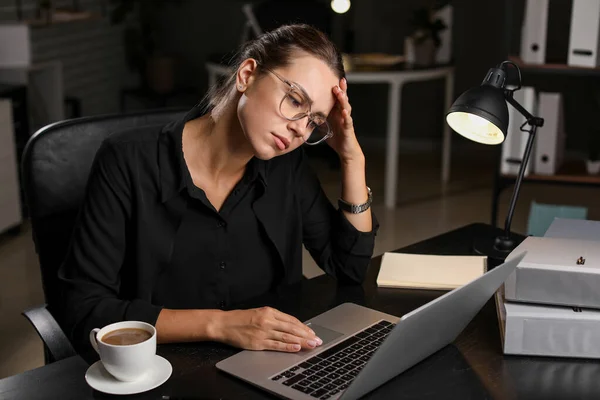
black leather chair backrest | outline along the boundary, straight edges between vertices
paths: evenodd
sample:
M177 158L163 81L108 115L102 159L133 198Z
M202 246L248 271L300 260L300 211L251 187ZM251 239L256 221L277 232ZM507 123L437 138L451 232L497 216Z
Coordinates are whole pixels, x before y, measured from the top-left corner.
M75 221L84 196L88 175L96 153L104 139L113 133L136 127L163 125L184 115L187 110L175 109L163 109L159 110L117 115L107 115L78 118L59 122L46 126L35 133L29 140L24 151L21 165L25 198L32 226L33 237L40 264L45 300L49 310L60 323L60 313L57 307L60 294L57 272L66 254Z

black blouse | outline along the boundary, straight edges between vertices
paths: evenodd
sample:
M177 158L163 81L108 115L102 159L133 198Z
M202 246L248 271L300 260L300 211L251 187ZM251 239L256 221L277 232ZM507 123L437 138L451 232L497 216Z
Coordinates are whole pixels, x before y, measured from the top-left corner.
M373 251L377 222L373 215L373 230L367 233L356 230L326 197L301 148L268 161L252 159L246 169L245 174L229 195L218 213L208 200L203 190L194 185L183 157L182 136L184 123L201 115L200 109L196 106L182 119L162 127L134 129L112 135L104 141L96 156L90 174L85 198L65 261L58 274L64 287L64 327L77 349L89 349L88 335L91 329L124 320L141 320L155 325L160 309L235 308L235 304L302 278L302 243L307 248L319 266L327 273L341 279L362 282Z

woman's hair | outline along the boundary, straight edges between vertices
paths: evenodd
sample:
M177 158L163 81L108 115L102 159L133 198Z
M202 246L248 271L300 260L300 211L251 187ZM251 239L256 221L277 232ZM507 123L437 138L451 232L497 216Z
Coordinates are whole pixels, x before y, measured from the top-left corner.
M234 88L235 84L237 71L243 61L249 58L255 59L259 65L258 74L264 73L263 68L273 69L288 66L297 52L304 52L321 60L328 65L335 74L341 79L345 74L341 54L336 47L326 35L315 28L305 24L294 24L292 25L285 25L261 35L255 39L245 43L233 58L231 65L234 72L220 84L210 88L204 101L208 109L221 108L227 101Z

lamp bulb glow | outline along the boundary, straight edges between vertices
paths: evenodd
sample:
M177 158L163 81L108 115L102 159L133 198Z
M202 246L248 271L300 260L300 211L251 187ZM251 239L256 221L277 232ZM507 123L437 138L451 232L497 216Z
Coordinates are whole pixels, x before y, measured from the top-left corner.
M334 12L341 14L345 13L349 10L351 5L350 0L332 0L331 3L331 8L332 8Z

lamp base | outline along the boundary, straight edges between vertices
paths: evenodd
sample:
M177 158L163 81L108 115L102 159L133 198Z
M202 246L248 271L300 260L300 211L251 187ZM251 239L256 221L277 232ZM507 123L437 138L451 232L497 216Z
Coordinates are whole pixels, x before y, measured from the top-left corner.
M475 239L473 243L473 250L478 254L486 256L497 264L503 263L512 250L513 250L519 245L521 241L514 238L502 235L491 239L487 237Z

